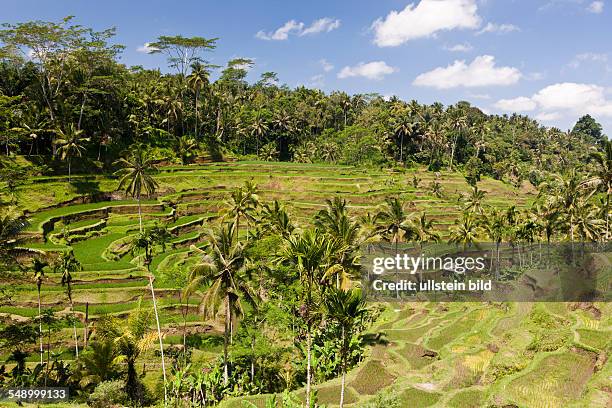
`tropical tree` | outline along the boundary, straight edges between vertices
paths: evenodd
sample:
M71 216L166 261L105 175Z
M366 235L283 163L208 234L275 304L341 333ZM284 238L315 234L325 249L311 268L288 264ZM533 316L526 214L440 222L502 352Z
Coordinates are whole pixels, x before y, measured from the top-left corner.
M61 160L67 161L68 167L68 175L69 183L71 180L71 165L73 158L77 157L81 158L86 150L83 142L87 142L91 139L83 136L84 130L80 129L77 129L75 125L71 123L65 131L60 129L56 130L57 136L54 143L58 146L56 153L60 156Z
M596 169L591 177L583 182L583 186L599 188L604 191L606 199L605 204L606 211L605 214L605 239L610 241L610 196L612 192L612 141L608 140L603 140L603 152L592 153L591 157L596 165Z
M298 235L292 235L286 240L280 252L279 260L295 268L299 274L302 285L302 296L303 306L299 309L306 326L306 356L307 360L306 377L306 406L311 406L312 378L312 335L316 314L315 300L316 300L317 283L321 278L327 268L327 263L329 255L329 242L324 234L310 229Z
M390 242L394 242L397 252L398 243L406 239L410 240L414 234L414 231L410 223L410 217L405 211L404 204L396 197L392 198L388 197L385 201L385 207L375 216L378 222L383 236L387 238Z
M200 94L203 88L209 84L209 73L204 65L198 61L195 61L191 66L192 72L187 78L187 84L194 93L195 117L195 124L194 133L197 139L199 132L198 121L199 117L199 110L198 112L199 104Z
M136 363L138 358L144 353L151 348L155 341L157 334L149 329L151 318L151 310L147 308L142 307L142 299L140 299L137 306L123 323L115 318L108 316L102 317L96 322L95 331L98 340L102 342L113 342L116 351L121 357L115 361L127 365L126 380L126 392L132 401L142 403L144 399L144 387L140 381L136 369Z
M79 271L83 268L80 263L76 258L72 250L63 252L54 267L54 271L61 274L61 285L66 287L66 294L69 301L71 313L74 313L74 305L72 295L72 273ZM75 345L75 354L77 361L79 357L78 337L77 336L76 323L73 319L73 329Z
M440 242L440 235L434 230L435 224L434 220L428 218L425 212L423 212L418 218L411 221L412 239L420 243L421 249L424 242Z
M37 293L39 325L40 354L40 363L43 364L43 339L42 322L41 315L42 317L41 302L41 288L44 281L44 270L49 264L37 258L35 258L33 262L32 267L37 288Z
M234 233L239 234L240 222L243 217L246 221L247 227L247 242L249 238L249 226L251 222L255 221L255 212L259 202L256 185L249 181L247 181L244 186L236 189L231 193L230 200L228 201L225 209L221 211L222 217L231 219L235 226Z
M154 165L152 156L146 151L142 145L137 145L128 157L117 160L115 164L123 167L114 174L120 176L119 183L119 188L124 189L125 193L137 199L138 203L139 225L140 230L142 233L142 221L141 196L144 194L148 196L152 194L156 191L158 184L150 174L157 169Z
M481 190L475 185L471 189L470 194L463 196L464 206L464 210L473 213L480 215L483 214L483 203L485 195L485 192Z
M476 242L478 237L480 234L480 229L475 219L471 213L464 212L461 219L455 222L455 225L450 230L449 243L458 244L463 245L464 251L467 247L471 247Z
M229 378L228 361L228 344L233 317L240 318L244 315L241 303L241 299L254 304L255 300L254 292L245 276L249 267L248 259L245 253L245 247L239 240L235 230L237 226L232 222L222 224L216 232L208 232L207 241L210 249L208 252L196 251L201 254L201 258L190 274L190 281L187 291L191 293L209 283L202 296L200 309L207 318L214 318L219 311L223 309L224 317L224 346L223 350L224 380L224 386L228 385Z
M337 323L340 329L340 348L339 352L341 361L341 385L340 400L339 404L340 408L344 406L345 387L347 364L347 356L349 352L349 346L350 340L353 336L355 327L363 320L367 313L365 302L359 289L355 289L347 291L335 289L332 289L326 293L324 300L324 305L327 316Z

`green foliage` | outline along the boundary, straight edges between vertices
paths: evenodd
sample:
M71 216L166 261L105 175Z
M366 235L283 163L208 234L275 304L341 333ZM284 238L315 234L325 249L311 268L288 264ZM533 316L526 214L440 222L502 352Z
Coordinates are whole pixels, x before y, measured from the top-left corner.
M124 383L121 381L103 381L97 385L93 392L87 398L88 405L94 408L107 408L116 405L122 406L128 402L128 396L124 389Z

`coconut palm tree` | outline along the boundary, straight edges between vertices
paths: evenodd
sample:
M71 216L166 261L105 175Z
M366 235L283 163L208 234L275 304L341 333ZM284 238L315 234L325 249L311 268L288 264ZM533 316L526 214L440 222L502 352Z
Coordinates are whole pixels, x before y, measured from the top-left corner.
M264 230L267 230L279 235L283 238L286 239L292 234L295 228L285 208L276 199L272 204L264 203L261 212L260 221Z
M209 283L208 287L204 290L200 305L200 309L207 318L214 318L219 311L223 309L224 317L224 347L223 351L224 377L224 386L228 384L229 379L228 360L228 350L229 338L233 316L240 319L243 315L243 309L241 303L241 299L254 304L255 300L254 292L245 277L248 267L248 261L245 251L245 247L239 240L235 230L237 226L232 222L223 224L216 232L208 234L207 240L210 250L206 252L198 250L201 255L201 259L190 273L190 282L186 291L192 293Z
M398 197L390 198L390 197L385 200L385 206L376 216L380 226L380 230L383 236L387 238L390 242L394 242L397 251L399 241L400 243L405 239L409 239L414 235L414 231L410 223L410 216L405 212L404 205Z
M226 203L226 208L219 213L223 216L222 217L231 219L235 225L234 233L239 234L240 220L244 218L247 224L247 241L249 238L249 227L251 222L255 221L255 212L259 202L256 185L249 181L247 181L244 186L236 189L230 194L230 201Z
M603 152L592 153L591 157L596 165L596 169L593 175L582 183L584 186L600 188L605 192L606 198L606 203L605 207L607 210L605 216L605 239L610 241L610 196L612 192L612 141L606 139L603 143Z
M333 289L326 293L324 300L325 311L328 317L337 323L340 329L340 335L341 343L339 352L341 361L341 389L339 407L343 408L344 404L345 384L346 380L347 360L349 349L350 340L354 333L355 327L363 320L367 313L364 299L362 298L360 290L356 289L348 291Z
M20 234L27 225L27 222L20 217L12 208L0 210L0 264L8 264L13 262L15 257L15 249L21 242Z
M42 317L41 302L41 288L44 281L44 269L49 264L37 258L35 258L33 262L32 268L34 272L34 277L36 284L37 288L38 300L39 333L40 347L40 364L44 363L43 362L43 339L42 322L41 315Z
M292 235L285 242L280 252L279 260L296 268L302 284L302 297L303 305L300 309L300 313L306 324L306 355L307 360L306 379L306 406L311 407L312 367L312 333L315 321L315 302L317 289L319 289L317 285L326 270L329 256L329 242L326 236L315 230L304 230L300 235Z
M507 230L506 219L505 214L495 208L491 208L489 212L485 213L480 223L480 225L485 235L495 244L496 262L496 275L499 271L500 255L500 246ZM491 265L493 260L493 255L491 259Z
M144 194L148 196L154 193L159 185L150 174L157 169L153 163L153 159L150 154L146 151L142 145L137 145L128 157L117 160L114 164L123 167L114 174L120 176L119 185L119 189L124 189L125 193L136 198L138 202L139 228L142 233L142 221L141 196Z
M464 210L473 213L480 215L483 214L483 201L486 193L483 191L478 189L476 185L472 187L469 195L464 195L462 199L463 199L464 203Z
M411 221L411 228L413 237L413 240L419 242L421 249L424 242L440 242L440 235L435 231L434 227L435 223L433 219L428 219L426 214L424 211L418 218Z
M56 132L58 137L55 139L54 143L59 146L55 153L60 155L61 160L67 161L68 165L68 175L69 183L71 180L71 162L74 157L81 157L86 150L83 144L91 139L87 137L83 137L83 129L77 129L74 124L71 123L65 131L58 129Z
M259 142L261 137L266 133L268 129L268 125L263 117L258 113L251 124L250 129L251 134L256 140L256 155L259 156Z
M196 138L198 137L199 133L198 121L199 115L198 109L199 105L200 94L203 88L207 86L209 82L209 73L207 70L205 65L197 61L191 65L192 72L187 78L187 85L194 93L195 115L195 124L194 133Z
M54 267L54 271L61 274L61 285L66 287L66 294L69 301L71 313L74 313L74 307L72 295L72 272L80 271L82 267L80 263L76 258L72 250L63 252L58 261ZM77 361L79 357L78 337L77 336L76 323L73 319L73 328L75 344L75 354Z
M471 247L476 241L480 233L480 229L473 216L471 213L464 212L462 216L461 220L456 221L454 226L450 230L449 243L463 245L464 252L467 247Z

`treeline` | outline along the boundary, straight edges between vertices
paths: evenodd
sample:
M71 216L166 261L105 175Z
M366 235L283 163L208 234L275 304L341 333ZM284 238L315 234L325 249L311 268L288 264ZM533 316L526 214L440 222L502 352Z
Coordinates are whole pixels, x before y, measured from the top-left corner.
M255 83L246 82L253 60L241 58L230 60L225 67L208 64L206 54L214 51L218 38L163 36L148 44L149 53L165 54L170 73L122 65L119 58L124 47L113 43L114 28L98 32L74 23L70 16L59 22L38 21L5 25L0 31L0 144L6 157L14 153L30 156L41 172L66 171L73 157L81 157L74 171L111 170L113 162L134 143L144 143L153 149L158 159L185 163L202 156L218 159L225 155L257 157L266 160L285 160L366 165L425 164L432 170L460 167L477 178L481 173L518 184L526 179L537 185L546 178L546 172L559 173L589 165L588 157L605 137L599 124L589 115L582 117L571 131L543 127L530 117L518 115L506 116L488 115L464 101L447 107L439 103L427 105L369 94L349 95L343 92L325 93L319 90L300 87L293 89L280 84L275 73L266 71Z

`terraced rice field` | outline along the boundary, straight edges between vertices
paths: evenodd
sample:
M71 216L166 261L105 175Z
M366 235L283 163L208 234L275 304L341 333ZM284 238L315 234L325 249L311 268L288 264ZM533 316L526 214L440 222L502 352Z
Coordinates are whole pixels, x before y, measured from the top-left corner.
M395 393L405 407L474 407L509 404L532 407L606 407L612 405L612 365L603 358L611 352L612 308L611 304L595 304L598 315L580 305L542 304L421 303L417 304L389 304L371 334L377 340L362 363L348 374L346 401L349 406L358 406L384 391ZM291 215L303 226L311 225L313 215L335 196L346 198L353 216L376 212L386 197L398 195L410 203L410 212L425 212L436 220L437 227L443 236L461 211L459 196L469 188L460 174L443 172L438 176L444 192L443 198L433 197L429 187L437 176L423 170L393 171L337 166L273 163L238 162L163 168L156 177L160 186L157 196L142 202L145 226L167 223L174 236L167 251L154 257L152 266L163 328L170 340L183 324L179 290L185 283L175 269L188 267L193 261L190 246L200 244L204 230L218 222L217 217L231 190L249 180L258 185L260 201L267 202L277 199L286 205ZM145 305L151 304L146 270L138 257L127 251L127 243L138 230L137 204L114 192L117 180L100 176L76 177L72 184L59 177L38 178L21 188L23 208L29 212L30 225L27 229L25 249L52 253L71 247L84 270L74 274L73 295L76 310L83 321L87 307L90 321L106 314L124 316L136 307L141 296ZM37 315L37 290L31 275L8 283L16 293L14 304L0 307L0 316L16 320ZM535 192L526 187L519 190L495 180L485 179L478 186L487 193L484 203L500 207L529 205ZM57 274L47 272L41 294L43 307L66 312L68 304ZM534 313L548 315L555 323L556 342L542 350L538 335L541 331ZM186 321L191 331L216 336L220 328L216 321L204 321L192 309ZM338 403L340 379L316 385L320 402L333 406ZM69 346L71 337L68 327L55 335L53 341ZM204 348L194 358L209 357L219 350ZM247 398L257 406L263 406L266 396ZM87 202L87 194L112 200ZM242 406L240 400L230 400L223 404L228 407ZM421 179L417 189L411 184L414 175Z

